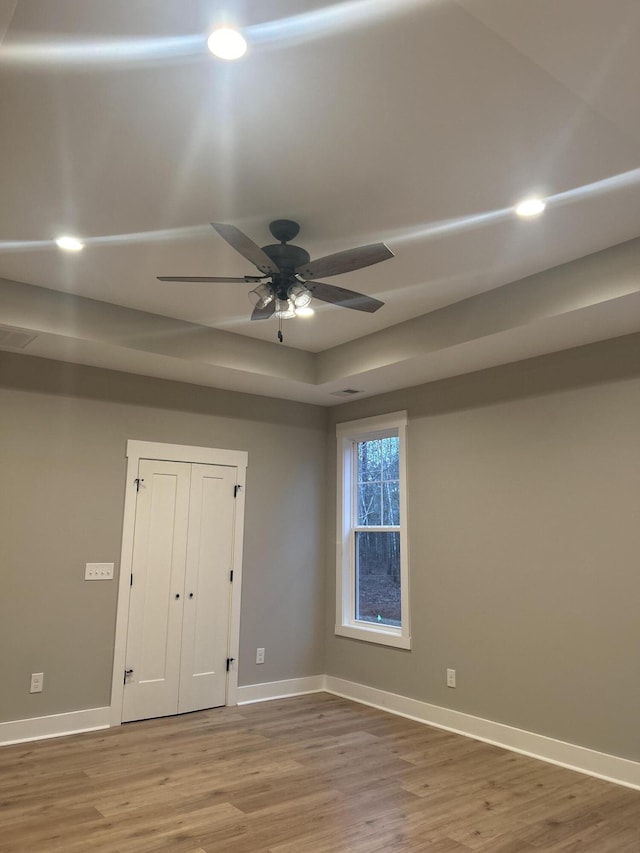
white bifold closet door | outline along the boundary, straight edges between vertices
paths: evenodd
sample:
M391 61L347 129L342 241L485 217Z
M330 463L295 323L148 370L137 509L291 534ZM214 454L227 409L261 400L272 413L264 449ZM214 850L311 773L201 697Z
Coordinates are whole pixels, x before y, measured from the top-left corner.
M237 474L236 467L151 460L141 460L139 466L127 642L125 683L122 720L128 721L175 714L224 705L226 700L228 646L235 505L234 490Z

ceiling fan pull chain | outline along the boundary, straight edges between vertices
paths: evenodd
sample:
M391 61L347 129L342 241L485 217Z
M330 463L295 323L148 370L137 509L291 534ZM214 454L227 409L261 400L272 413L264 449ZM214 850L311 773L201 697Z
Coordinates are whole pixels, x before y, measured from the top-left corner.
M280 343L284 342L283 341L282 324L282 318L280 317L278 318L279 324L279 326L277 336Z

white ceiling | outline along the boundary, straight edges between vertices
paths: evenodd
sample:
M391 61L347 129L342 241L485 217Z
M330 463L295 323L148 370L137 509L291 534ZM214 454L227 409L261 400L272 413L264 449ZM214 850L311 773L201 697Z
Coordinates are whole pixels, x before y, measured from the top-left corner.
M39 333L25 353L328 405L343 401L334 392L353 387L367 395L640 330L640 113L636 99L640 75L640 5L637 0L358 0L323 4L309 0L226 0L0 0L0 182L0 324ZM276 343L277 320L249 323L248 284L161 284L156 275L243 275L257 272L209 227L210 220L236 224L261 246L272 241L266 225L274 218L294 218L302 225L296 241L314 257L385 239L396 258L330 281L386 301L373 315L317 303L314 318L284 321L285 344ZM251 49L242 61L227 65L206 52L206 36L225 12L247 31ZM534 220L518 220L511 211L518 199L535 192L549 198L546 212ZM83 253L65 256L51 241L62 232L78 233L88 241Z

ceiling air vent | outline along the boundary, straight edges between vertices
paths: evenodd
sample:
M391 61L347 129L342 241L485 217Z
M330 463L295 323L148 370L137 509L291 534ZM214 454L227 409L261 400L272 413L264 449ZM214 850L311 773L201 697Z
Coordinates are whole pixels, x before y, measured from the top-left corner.
M0 325L0 348L18 349L23 350L37 337L36 333L15 327L5 326Z
M335 392L331 392L333 396L338 396L345 397L354 395L362 393L362 390L348 388Z

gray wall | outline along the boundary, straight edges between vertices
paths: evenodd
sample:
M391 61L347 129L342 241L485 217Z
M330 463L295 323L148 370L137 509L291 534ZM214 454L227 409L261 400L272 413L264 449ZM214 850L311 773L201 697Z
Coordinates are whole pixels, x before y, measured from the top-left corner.
M0 722L109 704L115 621L117 583L87 583L82 580L86 561L119 561L124 499L125 451L127 438L243 450L249 453L247 479L239 672L240 685L323 673L324 531L324 487L326 444L326 413L321 408L0 353ZM45 672L44 693L29 695L30 673ZM266 664L255 666L255 647L266 647Z
M637 721L640 717L640 571L640 334L348 404L330 410L0 353L0 688L0 721L108 704L115 614L116 584L86 584L82 579L84 562L119 560L127 438L249 450L240 664L240 684L327 673L640 761ZM335 457L334 422L400 409L409 411L409 500L413 649L408 652L335 637ZM45 671L45 693L29 696L30 672ZM445 688L445 668L457 668L458 688ZM267 664L258 667L253 663L256 645L267 648Z
M334 636L335 449L328 474L327 673L631 759L640 760L640 616L640 335L358 402L331 411L332 423L406 408L408 412L409 529L413 650L407 652ZM445 668L457 669L457 689L445 687Z

